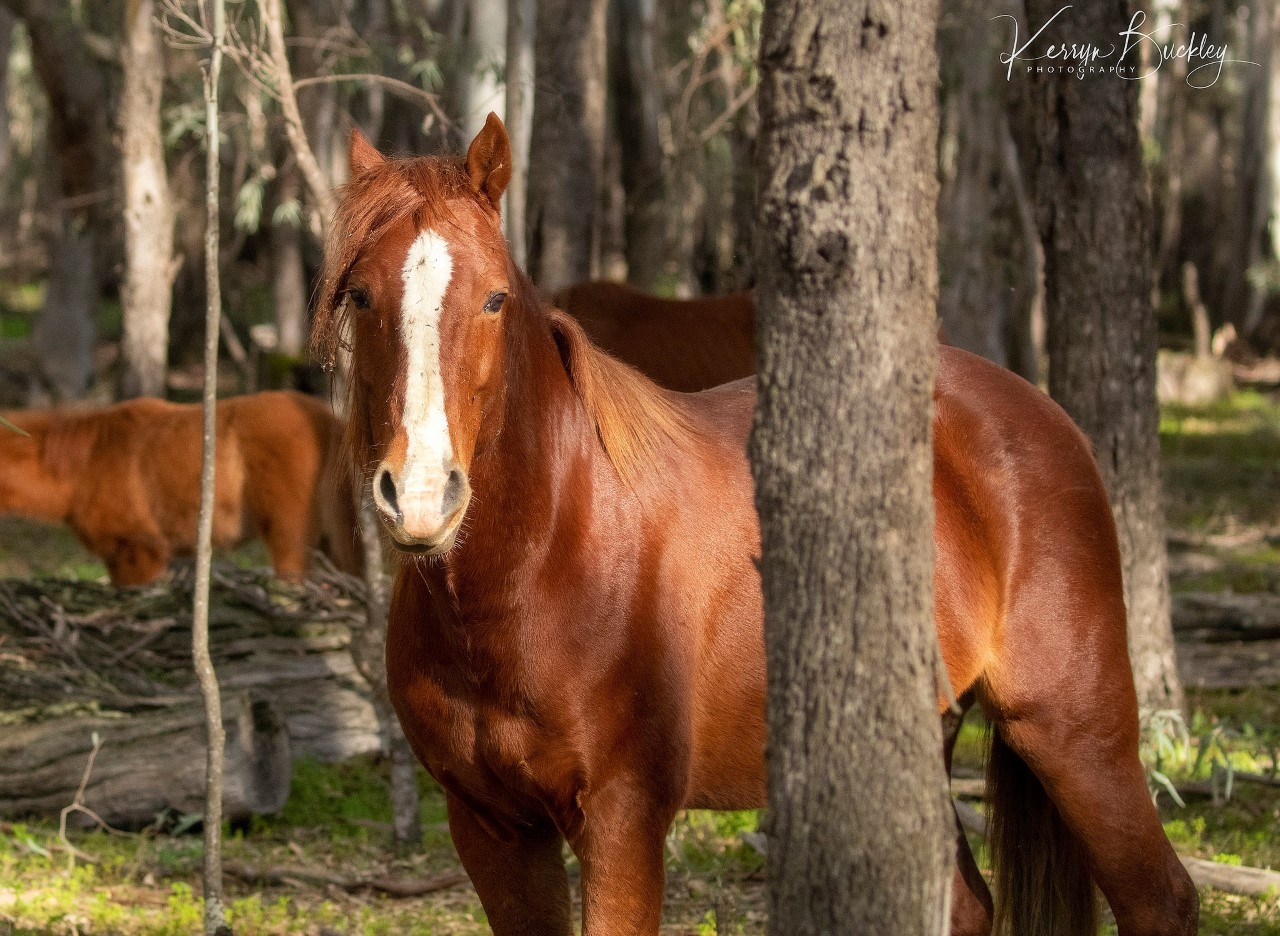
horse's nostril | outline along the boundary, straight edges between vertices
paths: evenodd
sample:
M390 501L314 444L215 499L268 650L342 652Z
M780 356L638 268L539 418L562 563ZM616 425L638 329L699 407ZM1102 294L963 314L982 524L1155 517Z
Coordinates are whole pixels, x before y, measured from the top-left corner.
M441 514L446 517L451 516L461 504L465 490L465 478L462 472L455 468L449 473L443 495L441 510Z
M379 491L387 506L398 516L400 512L397 500L397 494L394 481L389 471L384 470L381 474L379 481Z

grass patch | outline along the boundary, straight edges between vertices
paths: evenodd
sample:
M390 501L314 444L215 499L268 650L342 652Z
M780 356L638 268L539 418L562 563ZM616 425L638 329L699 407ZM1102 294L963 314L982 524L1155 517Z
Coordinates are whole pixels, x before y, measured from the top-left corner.
M1280 502L1273 496L1280 478L1280 406L1272 396L1252 391L1239 391L1220 403L1204 407L1164 406L1161 419L1161 437L1166 498L1166 517L1170 528L1203 534L1231 533L1250 526L1280 527Z

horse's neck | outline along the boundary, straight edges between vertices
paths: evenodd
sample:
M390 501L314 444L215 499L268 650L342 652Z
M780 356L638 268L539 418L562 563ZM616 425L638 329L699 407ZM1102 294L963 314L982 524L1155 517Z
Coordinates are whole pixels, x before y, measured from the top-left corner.
M559 522L567 509L584 509L581 499L600 495L591 475L606 469L607 459L597 437L595 426L587 416L564 369L553 339L539 320L524 323L522 359L513 367L501 429L488 446L475 457L470 473L474 493L460 542L447 558L454 582L493 581L499 576L516 583L535 560L554 547L556 537L564 534Z
M18 514L42 520L59 521L67 519L74 490L79 481L78 472L55 474L45 462L43 455L43 445L48 426L40 422L21 427L29 434L23 438L7 428L0 427L0 452L0 513Z

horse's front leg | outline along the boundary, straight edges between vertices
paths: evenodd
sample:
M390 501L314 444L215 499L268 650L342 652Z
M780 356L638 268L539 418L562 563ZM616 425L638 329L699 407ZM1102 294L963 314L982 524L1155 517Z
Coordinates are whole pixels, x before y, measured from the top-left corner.
M553 825L523 832L510 841L497 838L479 821L471 809L453 796L447 796L449 828L455 847L476 890L495 936L573 936L572 909L567 875L562 853L563 838Z
M677 810L656 804L641 788L617 781L591 795L585 804L583 828L570 842L580 862L583 909L583 936L658 936L665 882L664 857L665 839Z

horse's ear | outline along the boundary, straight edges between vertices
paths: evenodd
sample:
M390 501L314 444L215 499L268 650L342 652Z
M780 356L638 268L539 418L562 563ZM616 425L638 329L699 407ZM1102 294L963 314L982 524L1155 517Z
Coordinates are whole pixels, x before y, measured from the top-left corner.
M349 174L353 178L385 162L385 158L369 141L358 127L352 130L349 141Z
M486 197L496 211L499 206L501 197L512 176L512 164L509 140L504 125L496 113L490 112L484 126L472 142L468 150L466 164L472 187L477 193Z

